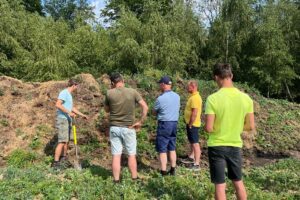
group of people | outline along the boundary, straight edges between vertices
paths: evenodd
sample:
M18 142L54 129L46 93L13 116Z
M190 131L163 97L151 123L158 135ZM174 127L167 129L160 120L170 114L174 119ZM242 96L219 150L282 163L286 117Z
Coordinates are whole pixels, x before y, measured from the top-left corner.
M225 181L225 169L227 166L227 175L234 185L238 199L247 199L246 192L242 179L242 162L241 149L242 145L241 134L243 131L251 131L255 129L253 109L253 102L249 96L234 87L232 80L233 76L230 64L222 63L217 63L214 67L213 76L220 89L216 92L212 94L206 99L205 112L205 121L204 130L210 134L207 143L211 180L215 185L215 199L226 199L225 190L226 186ZM136 130L141 128L147 117L148 111L148 105L139 93L134 89L125 87L124 79L121 74L115 73L110 76L111 84L111 89L107 91L104 103L104 108L106 112L110 114L110 140L112 156L112 170L114 182L120 182L121 162L121 156L124 151L128 156L128 165L131 175L132 180L138 179L136 155L137 147ZM157 118L156 142L155 143L156 149L159 154L160 168L160 172L162 176L171 175L175 175L177 155L176 154L176 142L177 128L180 111L180 97L176 92L172 91L172 82L171 78L167 76L163 76L158 82L161 92L157 98L152 112ZM60 92L56 105L57 109L57 114L56 129L58 133L58 144L55 151L53 167L59 166L59 163L67 157L68 141L72 138L71 129L72 117L77 115L87 118L87 116L77 110L73 105L72 97L71 93L77 88L78 83L72 79L68 83L68 87ZM201 125L202 100L198 90L198 81L190 80L187 85L187 90L190 94L187 101L184 112L184 118L186 125L187 138L190 144L190 152L183 161L193 163L189 169L200 170L200 164L201 150L199 142L199 129ZM137 105L141 108L141 117L137 121L135 118L135 109ZM170 169L167 170L168 159L170 163Z

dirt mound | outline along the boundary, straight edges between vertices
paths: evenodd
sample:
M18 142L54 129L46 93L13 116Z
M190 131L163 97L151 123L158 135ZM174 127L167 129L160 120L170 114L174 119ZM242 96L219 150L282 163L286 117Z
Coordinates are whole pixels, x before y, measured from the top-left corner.
M67 81L52 81L41 83L25 83L19 80L5 76L0 76L0 130L2 134L0 134L0 157L5 158L13 150L17 148L29 148L34 149L41 153L51 154L53 152L48 152L43 148L50 141L54 141L55 133L54 126L56 113L55 104L59 92L67 86ZM90 137L93 135L98 135L98 131L95 124L97 119L98 113L102 101L102 96L100 86L91 74L80 74L75 77L81 83L77 91L73 94L74 100L74 105L82 112L86 114L91 118L87 121L78 118L78 124L86 129L86 134Z
M59 92L67 86L67 80L63 81L52 81L40 83L25 83L19 80L5 76L0 76L0 166L5 164L5 160L12 151L18 148L33 150L42 156L47 155L53 156L54 150L57 140L54 128L55 126L56 111L55 104ZM244 132L242 136L244 143L244 156L253 158L253 163L258 156L265 158L274 157L274 158L289 157L294 157L299 159L300 145L300 133L299 113L300 105L278 100L267 99L258 94L247 91L254 100L254 107L257 126L257 132ZM93 164L101 163L102 166L107 166L110 159L109 146L107 139L108 131L108 116L103 109L103 97L110 85L110 81L109 76L105 74L96 79L90 74L80 74L74 77L80 84L78 88L73 94L74 100L74 105L83 113L89 116L89 120L84 120L78 116L76 121L82 158L86 158ZM143 144L139 150L142 156L138 159L144 164L149 163L155 167L154 160L156 153L153 149L153 139L155 138L156 120L149 117L140 135L139 143ZM137 88L148 103L151 106L160 92L156 88L156 82L150 78L142 76L143 77L125 77L127 83L130 87ZM177 79L176 88L182 99L182 106L183 108L188 95L185 90L186 80ZM201 84L201 96L204 101L210 94L216 90L215 86L208 82L203 81ZM206 140L201 138L201 146L206 157ZM73 147L70 146L70 155L74 154ZM182 146L177 149L189 149Z

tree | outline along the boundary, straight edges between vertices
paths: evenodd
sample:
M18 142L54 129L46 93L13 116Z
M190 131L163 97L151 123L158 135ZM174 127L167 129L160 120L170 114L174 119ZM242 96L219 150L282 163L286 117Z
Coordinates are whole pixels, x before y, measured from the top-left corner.
M105 8L102 12L102 15L106 17L110 20L115 20L119 18L121 9L124 8L134 13L139 19L145 12L149 12L149 6L145 6L148 4L157 5L156 9L163 15L165 15L170 12L173 6L174 2L173 0L157 0L159 1L149 0L108 0Z
M23 4L24 4L26 10L30 12L36 12L40 14L42 16L44 16L43 7L40 0L23 0Z
M76 20L77 21L78 21L78 17L80 22L85 22L83 21L94 19L94 14L92 10L93 9L87 2L87 0L45 0L45 11L56 21L59 19L63 19L69 22L70 26L74 28Z

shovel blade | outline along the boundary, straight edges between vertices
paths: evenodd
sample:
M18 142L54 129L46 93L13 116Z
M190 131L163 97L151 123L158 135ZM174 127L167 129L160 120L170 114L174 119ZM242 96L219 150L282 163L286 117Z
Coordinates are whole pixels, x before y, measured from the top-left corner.
M75 160L74 163L74 168L77 170L82 170L82 166L80 162L77 160Z

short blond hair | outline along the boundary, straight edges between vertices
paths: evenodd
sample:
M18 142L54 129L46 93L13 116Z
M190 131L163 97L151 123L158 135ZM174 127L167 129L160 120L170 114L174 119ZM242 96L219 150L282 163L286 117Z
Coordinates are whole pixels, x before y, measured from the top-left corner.
M189 80L188 83L188 85L192 85L197 87L198 89L198 81L196 80Z

